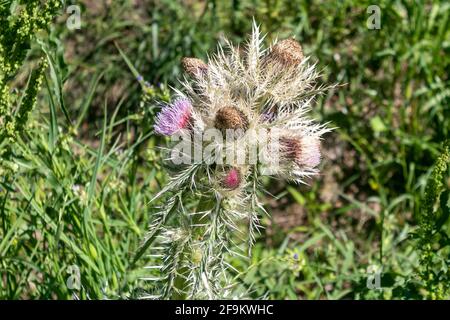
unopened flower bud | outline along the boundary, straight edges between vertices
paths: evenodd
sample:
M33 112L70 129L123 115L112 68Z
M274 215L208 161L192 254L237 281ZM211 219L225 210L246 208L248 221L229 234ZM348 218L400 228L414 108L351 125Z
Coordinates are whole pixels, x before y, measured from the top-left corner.
M304 58L304 57L301 45L295 40L293 38L289 38L278 42L274 45L272 49L268 55L266 61L277 63L281 63L283 65L288 67L292 66L296 66L300 64Z
M186 73L192 77L197 78L203 76L207 73L208 69L208 65L201 60L196 58L183 57L181 61L182 65L183 68Z
M238 168L231 168L226 174L223 178L221 182L222 187L227 188L225 189L233 190L239 187L241 183L241 174Z
M249 123L247 116L240 110L235 107L227 106L219 109L216 114L215 118L215 122L214 124L216 128L224 132L228 129L237 130L241 130L245 131L248 129Z

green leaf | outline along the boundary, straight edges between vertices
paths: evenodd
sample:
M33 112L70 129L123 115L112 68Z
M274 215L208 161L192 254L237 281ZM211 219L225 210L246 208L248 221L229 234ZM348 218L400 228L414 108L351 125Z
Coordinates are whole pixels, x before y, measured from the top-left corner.
M379 133L386 131L387 129L384 123L380 117L378 116L376 116L370 120L370 124L374 132Z
M298 203L301 205L303 205L307 202L306 201L304 197L298 190L291 186L288 186L287 189L289 192L297 202Z

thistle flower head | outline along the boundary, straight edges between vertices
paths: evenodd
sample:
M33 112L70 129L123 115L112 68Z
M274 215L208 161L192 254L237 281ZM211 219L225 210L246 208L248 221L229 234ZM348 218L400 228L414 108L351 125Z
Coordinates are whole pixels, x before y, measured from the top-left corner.
M201 60L196 58L184 57L181 61L182 66L185 72L192 77L198 77L203 76L207 73L208 69L208 65L206 64Z
M271 51L268 55L266 60L271 60L274 62L278 62L286 66L294 66L298 65L303 61L304 57L302 48L300 44L293 38L289 38L276 43L273 47Z
M237 130L247 130L249 123L247 118L243 112L237 108L229 106L226 106L219 109L215 115L214 124L217 129L224 131L228 129Z
M241 174L238 168L231 168L225 175L222 180L221 183L222 186L227 189L232 190L236 189L240 186L241 182Z
M283 137L280 140L281 153L286 160L295 162L298 165L302 167L314 168L319 165L321 158L320 145L320 141L317 137L311 136L306 136L304 137L299 137L295 138Z
M158 114L154 128L156 133L161 135L170 136L179 131L180 130L188 128L191 124L192 116L192 106L189 100L184 98L176 100L171 104L165 105L159 114Z

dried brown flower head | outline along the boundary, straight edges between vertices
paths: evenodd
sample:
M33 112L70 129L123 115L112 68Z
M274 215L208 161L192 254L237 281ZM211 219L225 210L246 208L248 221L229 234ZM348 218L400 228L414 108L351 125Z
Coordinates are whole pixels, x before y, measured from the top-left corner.
M304 58L303 51L301 45L297 41L292 38L290 38L278 42L274 45L271 51L267 57L269 61L278 62L286 66L296 66L302 62Z
M236 130L240 130L247 131L249 124L249 122L246 116L242 111L235 107L230 106L226 106L219 109L216 114L214 124L217 129L224 131L228 129Z
M201 60L197 58L184 57L181 61L182 66L185 72L191 76L192 77L200 77L206 74L208 70L208 67L206 63L205 63Z

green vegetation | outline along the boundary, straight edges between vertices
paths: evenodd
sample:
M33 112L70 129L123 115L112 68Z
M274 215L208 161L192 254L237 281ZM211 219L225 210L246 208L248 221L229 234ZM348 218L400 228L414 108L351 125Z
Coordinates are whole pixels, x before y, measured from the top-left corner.
M146 250L139 259L134 259L163 200L149 202L167 183L160 148L167 142L153 133L154 118L162 101L168 101L181 73L180 59L184 56L194 56L204 59L224 34L238 44L250 32L253 16L267 35L266 41L294 36L322 72L324 84L337 83L341 84L318 100L313 113L318 120L330 123L338 129L324 137L322 175L307 186L287 185L277 181L266 181L266 187L276 198L267 197L263 204L270 216L264 216L262 232L249 259L235 257L230 262L236 269L235 279L241 284L236 290L252 298L291 299L450 299L450 293L450 192L449 144L445 142L450 136L450 90L448 72L450 68L450 4L439 1L379 1L381 29L367 29L369 1L346 0L337 2L293 0L174 1L166 0L77 1L81 6L81 30L69 30L66 25L65 3L58 1L0 1L0 266L0 299L7 299L101 299L136 298L152 294L154 288L142 278L150 274L144 267L153 263ZM74 268L80 271L80 288L67 283ZM378 274L380 270L380 288L371 288Z

